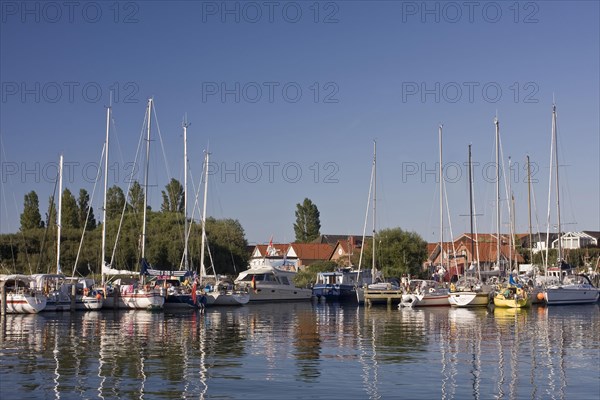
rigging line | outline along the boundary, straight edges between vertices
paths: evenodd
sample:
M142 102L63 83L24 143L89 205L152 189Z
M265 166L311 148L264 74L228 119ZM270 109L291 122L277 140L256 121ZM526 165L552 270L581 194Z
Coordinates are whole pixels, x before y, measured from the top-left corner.
M541 243L541 235L539 218L537 212L537 205L536 201L535 190L531 190L532 195L533 205L535 211L534 214L536 222L537 233L538 239L538 243ZM541 251L540 252L542 260L542 265L546 265L545 252ZM529 245L532 246L532 244ZM533 264L533 259L532 262Z
M443 188L447 214L448 220L448 224L450 236L450 241L452 244L453 257L455 270L457 271L458 267L456 259L456 250L454 241L450 214L449 208L448 199L445 180L443 180ZM443 253L443 248L441 250ZM443 247L443 242L442 245Z
M368 198L364 222L362 239L361 248L359 259L357 279L360 277L361 265L362 267L363 250L365 245L365 241L368 218L370 207L371 196L372 194L374 176L375 170L374 166L375 160L373 159L370 181L369 189L368 194ZM373 283L376 277L372 276ZM374 236L373 239L374 241Z
M72 273L72 277L74 277L77 266L85 235L87 226L92 208L90 202L88 202L88 208L86 216L86 220L83 227L83 230L78 249ZM100 178L101 172L101 168L98 168L96 177L92 191L91 195L91 199L93 199L96 190L97 184ZM101 165L105 155L105 151L106 145L104 145L102 149L100 160L98 165Z

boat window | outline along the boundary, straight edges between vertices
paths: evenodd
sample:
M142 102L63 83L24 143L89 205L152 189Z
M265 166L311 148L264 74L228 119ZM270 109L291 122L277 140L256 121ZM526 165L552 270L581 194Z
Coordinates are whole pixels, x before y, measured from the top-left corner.
M285 285L290 285L290 283L288 277L284 276L281 276L280 278L280 282Z

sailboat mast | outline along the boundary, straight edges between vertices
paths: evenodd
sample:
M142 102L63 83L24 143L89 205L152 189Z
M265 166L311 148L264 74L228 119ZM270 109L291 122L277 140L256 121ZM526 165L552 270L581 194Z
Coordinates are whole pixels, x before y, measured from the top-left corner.
M500 173L499 138L499 122L497 116L494 120L495 128L496 154L496 220L497 242L497 255L496 260L498 268L502 271L500 261L501 261L500 248L501 250L500 225Z
M204 263L205 256L204 255L205 246L206 226L206 215L207 201L208 179L209 153L207 150L205 153L205 163L204 170L205 168L204 185L204 198L202 218L202 234L201 238L200 271L200 278L202 279L206 274L206 269Z
M141 244L141 258L144 259L145 257L146 226L147 208L147 201L148 181L149 167L150 145L151 121L152 97L148 101L148 108L147 112L148 118L147 128L146 151L146 160L144 180L144 190L143 213L143 222Z
M508 167L509 174L508 183L508 202L507 200L508 205L509 225L509 256L508 254L509 271L512 272L512 260L513 238L513 231L514 207L512 195L511 175L512 167L512 161L510 155L508 158L509 169Z
M63 156L61 153L59 160L59 185L58 189L59 197L58 203L57 226L57 256L56 260L57 266L57 274L62 273L60 263L61 238L62 219L61 214L62 216L62 192L63 170Z
M103 207L102 227L101 256L101 270L104 269L106 253L105 254L106 240L107 210L107 200L108 178L109 149L109 132L110 120L111 106L107 107L106 128L105 148L104 177L104 184ZM104 286L104 274L102 274L102 283Z
M442 133L443 125L439 125L439 180L440 202L439 204L440 208L440 264L443 269L444 263L443 238L443 233L444 229L443 222L443 174L442 151Z
M558 234L557 256L559 265L560 268L562 261L561 229L560 202L559 175L558 147L557 136L556 113L556 106L557 105L553 104L552 121L552 126L553 138L555 145L555 160L556 168L555 172L556 180L556 200L557 212ZM562 279L562 273L561 275L561 281Z
M373 165L373 223L372 221L373 229L372 233L373 237L373 252L372 257L373 261L372 266L372 279L376 279L376 242L375 238L376 230L376 140L373 141L374 146Z
M469 182L470 216L470 223L471 245L471 257L473 262L475 253L474 250L474 237L473 214L473 204L472 181L472 161L471 148L471 144L469 144L468 149L468 161L469 167L468 176Z
M189 271L188 254L188 243L189 237L188 230L187 207L188 190L187 186L188 170L187 143L187 128L191 125L187 122L187 118L185 118L183 124L184 153L184 252L183 256L184 260L184 267L186 271Z

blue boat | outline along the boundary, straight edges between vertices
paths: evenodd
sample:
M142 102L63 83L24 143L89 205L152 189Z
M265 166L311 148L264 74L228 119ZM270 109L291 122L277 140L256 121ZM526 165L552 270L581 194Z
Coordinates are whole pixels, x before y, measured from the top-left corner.
M364 270L360 271L347 268L341 268L337 270L329 272L319 272L317 275L317 280L312 289L312 294L317 300L321 300L343 302L358 302L357 292L357 288L365 286L372 282L370 270Z

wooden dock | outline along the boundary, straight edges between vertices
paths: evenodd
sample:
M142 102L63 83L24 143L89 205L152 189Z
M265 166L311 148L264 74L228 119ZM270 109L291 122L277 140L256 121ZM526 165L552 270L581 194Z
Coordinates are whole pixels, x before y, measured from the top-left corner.
M391 290L367 289L364 292L364 298L366 306L370 306L373 304L386 304L390 306L394 303L400 303L403 292L403 289Z

